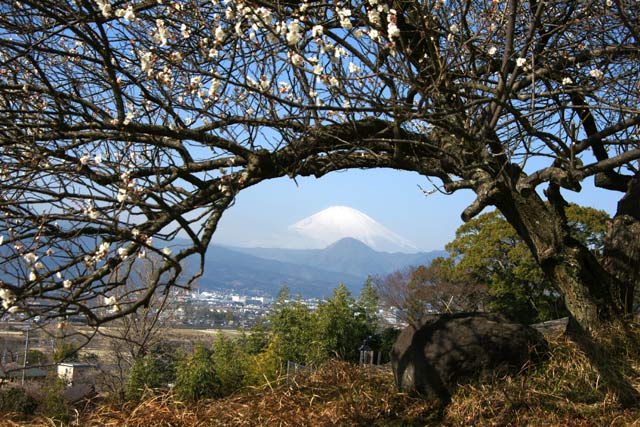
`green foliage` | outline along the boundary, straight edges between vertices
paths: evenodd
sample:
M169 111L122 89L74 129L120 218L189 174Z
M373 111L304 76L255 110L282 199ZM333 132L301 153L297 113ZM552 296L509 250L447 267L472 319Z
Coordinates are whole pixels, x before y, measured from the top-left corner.
M252 328L248 334L243 331L240 342L243 349L248 355L256 355L260 353L269 345L270 339L267 327L263 322L257 322Z
M274 305L274 309L269 317L270 327L273 336L278 338L278 342L279 346L277 350L279 357L286 362L288 360L300 363L306 363L308 358L309 347L312 342L313 336L314 317L307 306L298 301L289 301L282 292Z
M376 291L369 281L369 290L366 285L363 293L357 302L346 287L341 283L334 291L332 297L321 303L313 314L306 306L298 301L289 301L286 289L280 293L269 318L273 347L269 350L283 362L289 361L318 364L330 358L339 358L350 361L357 361L359 355L357 350L365 338L374 333L376 323L375 312L378 304Z
M40 404L39 410L42 414L58 423L65 425L70 421L71 415L71 406L68 401L64 398L63 393L66 387L64 380L56 377L52 377L47 380L43 388L44 394L43 398Z
M284 365L287 361L282 358L280 349L282 348L281 338L277 336L273 336L266 347L258 354L250 357L250 362L246 372L246 381L247 385L260 386L278 379L284 374Z
M70 342L63 340L59 340L54 351L53 356L54 363L69 362L79 362L78 350L77 346Z
M146 389L155 389L166 388L168 383L175 379L174 366L169 362L156 355L148 354L143 357L136 359L131 369L127 382L125 396L129 400L139 400L142 396Z
M489 310L502 313L518 321L529 323L560 317L567 313L561 298L552 285L546 278L527 246L507 221L496 210L481 215L458 228L455 239L445 247L450 253L449 261L451 266L450 274L458 281L472 283L484 283L488 285L490 297L487 307ZM571 205L565 210L573 237L585 243L596 253L602 249L608 216L605 212L590 208Z
M0 389L0 414L6 414L11 413L25 415L29 415L33 414L39 403L23 388L19 387L10 387L12 388Z
M383 329L379 334L375 336L374 346L371 346L381 353L381 363L386 363L390 361L390 354L393 346L398 336L401 331L392 327L388 327Z
M202 345L197 345L193 353L184 357L177 362L174 392L180 401L196 401L203 398L219 397L231 394L246 386L265 384L281 377L287 360L302 363L320 363L330 358L339 358L351 361L358 361L358 348L364 340L375 331L375 312L377 305L375 290L369 288L357 302L344 285L339 285L334 291L333 297L320 304L317 310L312 313L307 306L298 301L291 301L286 287L281 291L269 319L269 332L259 325L250 334L234 339L221 335L216 338L209 353ZM158 374L152 358L144 357L133 369L129 384L129 392L132 397L140 397L139 391L157 382Z
M220 334L213 343L212 350L211 360L218 383L218 393L224 396L232 394L246 385L246 378L248 369L250 362L250 357L244 350L239 341Z
M357 304L349 290L341 283L333 292L333 297L320 304L315 313L314 344L314 351L311 357L312 361L318 363L333 357L354 362L358 361L359 355L358 349L364 340L374 332L374 326L368 320L365 310Z
M373 278L369 276L360 292L357 302L360 307L363 311L369 324L375 325L379 321L377 311L380 304L380 297L377 290L374 285Z
M174 390L176 397L180 400L188 402L193 402L205 398L218 397L220 384L213 364L210 357L211 353L200 344L197 344L193 353L184 357L178 361L176 368L176 378Z
M47 355L43 352L39 350L31 349L27 351L27 366L36 366L45 365L49 363L49 359Z

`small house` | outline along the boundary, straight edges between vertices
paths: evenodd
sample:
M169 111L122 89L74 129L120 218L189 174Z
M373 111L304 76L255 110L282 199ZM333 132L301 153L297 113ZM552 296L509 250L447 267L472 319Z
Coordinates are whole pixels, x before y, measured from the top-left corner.
M94 382L94 378L97 373L97 365L92 363L64 362L66 363L58 363L57 370L58 377L62 379L70 386L80 384L90 384Z

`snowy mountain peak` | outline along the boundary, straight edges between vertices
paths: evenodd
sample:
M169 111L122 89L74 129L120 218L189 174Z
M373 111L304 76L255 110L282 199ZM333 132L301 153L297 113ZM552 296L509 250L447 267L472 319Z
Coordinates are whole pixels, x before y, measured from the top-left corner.
M305 237L327 246L341 239L350 237L359 240L374 250L382 252L417 252L417 248L413 243L388 229L361 211L345 206L333 206L299 221L289 227L289 229Z

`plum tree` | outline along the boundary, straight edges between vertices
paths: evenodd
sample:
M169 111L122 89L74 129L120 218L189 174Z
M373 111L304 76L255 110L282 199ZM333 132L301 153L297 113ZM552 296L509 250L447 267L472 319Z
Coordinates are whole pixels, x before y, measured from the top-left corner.
M639 274L638 254L640 177L638 167L640 13L634 0L587 1L457 0L242 1L194 0L7 0L0 2L0 154L1 161L0 212L2 303L5 310L43 318L82 316L94 326L132 312L147 303L156 288L172 287L183 272L181 261L196 254L202 259L220 218L239 191L268 179L285 176L322 176L337 169L382 167L415 171L438 182L440 192L471 189L478 197L461 215L467 221L489 206L495 206L521 237L580 325L588 329L625 317ZM597 186L623 194L601 260L570 234L562 191L581 191L581 182L594 177ZM165 260L146 289L120 291L133 264L152 251ZM176 249L169 243L181 231L192 243Z

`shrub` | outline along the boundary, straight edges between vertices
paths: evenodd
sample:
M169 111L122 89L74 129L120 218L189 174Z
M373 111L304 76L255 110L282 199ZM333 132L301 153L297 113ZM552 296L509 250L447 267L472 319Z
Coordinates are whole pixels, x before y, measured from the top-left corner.
M44 395L40 403L39 412L58 423L65 424L69 422L71 414L71 407L69 403L65 398L63 394L66 387L65 383L61 378L53 377L48 379L43 388Z
M224 396L232 394L246 385L246 380L249 363L249 356L243 349L240 342L220 334L213 343L212 350L211 360L217 378L219 382L219 393Z
M37 401L24 389L19 387L12 387L0 391L0 413L11 413L28 415L33 414L38 405Z
M146 356L136 359L129 374L126 387L125 398L129 400L139 400L146 389L153 389L166 388L169 382L173 381L174 375L174 368L171 363L153 355L146 355Z
M194 352L178 361L176 368L176 378L174 392L177 399L182 401L193 402L205 398L218 397L220 394L220 382L216 374L215 369L210 357L210 352L205 349L200 343L195 348Z

